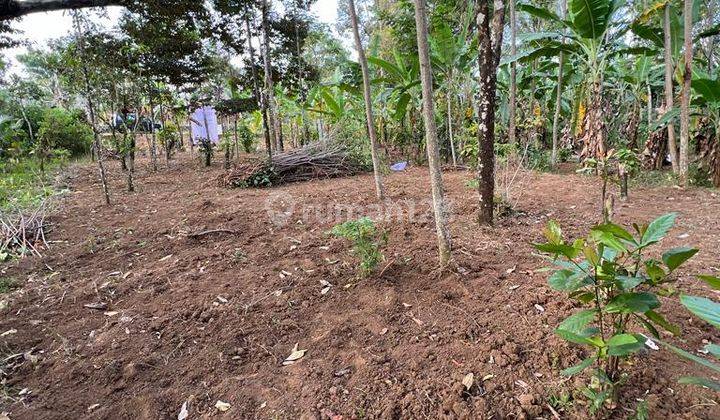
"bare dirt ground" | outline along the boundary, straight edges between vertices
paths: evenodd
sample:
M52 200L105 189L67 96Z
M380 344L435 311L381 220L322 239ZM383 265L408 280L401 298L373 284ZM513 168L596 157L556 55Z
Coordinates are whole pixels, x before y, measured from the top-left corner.
M599 217L597 180L573 174L530 174L515 215L500 220L495 228L478 229L474 221L477 194L464 184L472 175L460 170L444 174L453 208L455 272L437 272L434 226L428 214L429 182L426 168L415 168L386 177L388 201L408 211L415 202L416 215L380 223L390 234L381 273L358 281L348 244L326 234L353 204L377 213L371 175L310 182L263 190L228 190L216 184L222 164L207 170L185 155L154 175L143 165L137 174L138 193L124 193L124 179L116 162L110 163L113 206L103 206L94 166L77 167L71 191L51 220L55 227L49 239L57 242L43 256L3 266L3 276L16 278L23 287L3 297L8 305L0 320L0 331L17 330L0 338L7 378L1 410L14 419L175 419L186 401L190 418L277 419L430 418L554 418L548 400L572 392L584 379L564 379L558 371L581 361L584 351L557 338L551 330L573 310L572 303L547 286L543 260L533 254L530 243L541 240L541 230L549 218L558 219L569 235L582 235ZM712 190L655 188L631 191L630 201L617 203L616 222L647 221L670 210L679 212L678 223L662 247L693 245L702 250L679 274L678 289L702 295L713 293L691 276L719 270L720 256L718 225L719 198ZM720 418L716 393L676 383L677 376L702 371L662 349L636 357L615 418L631 418L638 399L647 399L651 418ZM675 298L663 299L662 311L683 328L684 348L701 349L704 340L718 340L718 333L683 309ZM587 418L586 410L579 401L555 409L562 418ZM462 377L471 372L484 382L470 394L463 392ZM307 354L292 366L281 366L295 344ZM294 214L281 224L283 203L294 203ZM219 399L232 407L224 413L214 407ZM339 219L327 215L341 204ZM323 295L321 280L334 285ZM103 302L101 310L84 306ZM22 352L25 357L5 358Z

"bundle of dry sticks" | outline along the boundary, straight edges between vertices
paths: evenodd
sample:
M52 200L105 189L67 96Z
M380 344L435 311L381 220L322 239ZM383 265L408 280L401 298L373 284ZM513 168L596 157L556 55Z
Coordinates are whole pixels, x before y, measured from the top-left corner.
M0 253L16 254L21 257L30 254L41 256L39 251L48 245L45 236L46 231L49 226L45 218L46 211L44 205L40 205L33 212L29 213L14 212L12 213L0 213Z
M301 148L274 155L271 162L267 161L260 161L255 163L239 165L223 176L220 181L224 185L230 187L266 187L286 183L304 181L321 178L328 178L348 176L354 175L364 171L364 167L341 146L333 143L316 143Z

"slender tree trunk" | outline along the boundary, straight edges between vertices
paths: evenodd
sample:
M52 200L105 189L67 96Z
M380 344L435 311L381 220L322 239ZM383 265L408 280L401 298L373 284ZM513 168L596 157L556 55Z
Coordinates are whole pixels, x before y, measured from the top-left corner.
M558 148L560 125L560 117L562 106L562 92L563 76L564 54L561 50L559 57L557 83L557 91L554 114L553 120L552 133L551 167L555 169L557 165L558 155ZM567 4L566 0L564 0L561 9L561 16L563 20L566 14Z
M680 133L679 172L680 184L685 187L688 183L689 151L689 137L690 133L689 120L689 110L691 91L692 67L693 50L692 41L692 20L693 0L685 0L684 7L684 63L683 82L681 98Z
M377 142L377 136L374 121L371 92L370 87L370 78L369 71L364 51L359 33L359 27L354 0L349 0L349 13L352 24L354 37L359 61L361 67L363 79L363 93L366 111L366 122L371 145L371 155L373 164L376 193L378 199L383 199L384 195Z
M262 122L263 126L263 135L268 156L268 160L272 162L272 153L271 138L268 119L267 101L264 94L261 95L259 85L257 71L255 66L254 51L251 40L252 34L249 19L249 10L246 9L245 16L245 26L247 34L246 38L247 42L249 58L251 65L251 69L253 81L253 94L261 109Z
M480 2L476 18L478 29L478 45L479 77L480 91L478 99L478 114L479 118L478 133L478 181L479 203L478 220L481 225L491 225L493 221L494 199L494 189L495 185L494 174L495 159L494 154L495 101L497 73L504 21L504 3L500 0L495 0L491 24L489 2Z
M453 166L456 167L457 165L456 150L455 152L454 137L452 119L452 95L450 91L450 87L448 87L447 100L447 120L448 128L449 142L452 160ZM448 74L451 76L451 72Z
M76 29L76 33L81 57L81 65L84 82L84 93L87 104L90 122L93 133L93 143L96 155L102 189L106 205L110 205L110 198L105 169L103 161L102 150L99 133L97 128L94 104L92 98L92 94L88 69L84 57L84 36L81 28L79 11L72 14Z
M297 58L299 83L300 85L300 94L299 96L301 108L301 112L302 138L299 145L302 145L309 142L309 130L307 122L306 101L307 92L302 62L300 42L298 24L299 12L297 2L295 5L295 12L296 16L294 28L295 30L295 38Z
M516 61L511 62L510 75L509 109L508 140L509 144L515 144L516 140L516 115L517 103L516 94L517 90ZM511 56L515 55L517 51L516 44L516 39L517 29L515 0L509 0L510 27L511 29L510 52Z
M154 105L153 98L152 87L151 85L148 94L150 111L149 114L150 128L151 132L150 153L153 167L153 171L157 172L158 169L157 164L157 159L156 138L154 116Z
M415 16L421 79L423 103L423 113L425 125L425 134L434 213L439 252L439 259L441 267L446 266L451 257L451 236L448 228L447 213L444 196L444 190L442 177L440 156L435 119L434 99L432 81L432 72L428 42L428 31L426 17L425 0L415 0Z
M268 17L268 0L262 0L262 12L263 46L263 57L265 77L265 93L266 105L273 130L275 146L277 150L282 151L282 136L278 122L276 105L274 97L274 86L270 56L270 47Z
M665 103L664 112L670 112L673 107L674 96L673 81L673 72L674 66L671 53L671 40L670 17L670 5L668 2L664 8L664 65ZM675 173L679 173L678 151L675 136L674 124L670 121L667 126L668 138L668 147L672 164L672 168Z
M653 120L652 107L653 106L652 99L652 90L649 82L648 80L647 87L647 123L648 127L652 124ZM651 133L648 133L648 137L649 135Z

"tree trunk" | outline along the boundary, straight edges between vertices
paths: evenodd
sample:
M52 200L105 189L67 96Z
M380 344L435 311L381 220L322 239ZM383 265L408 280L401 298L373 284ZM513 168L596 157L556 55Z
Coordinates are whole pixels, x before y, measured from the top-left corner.
M265 98L260 92L257 71L255 67L254 52L251 40L252 34L249 19L249 11L246 7L245 16L245 26L247 34L246 38L247 42L249 58L251 65L251 70L253 81L253 94L261 109L262 122L263 126L263 135L268 155L268 160L272 161L272 152L271 141L268 118L267 105Z
M434 99L432 81L432 72L428 42L428 31L426 19L425 0L415 0L415 16L422 90L426 145L430 175L432 198L439 252L439 259L441 267L446 266L451 256L451 239L448 226L441 167L440 156L435 119Z
M84 93L87 104L90 122L93 133L93 146L97 156L97 160L101 184L106 205L110 205L110 197L103 160L101 143L99 133L97 127L95 115L95 110L93 102L89 75L86 63L84 57L84 38L80 24L80 17L78 12L73 12L73 18L76 30L77 39L81 57L81 64L84 82Z
M604 115L602 89L602 80L596 80L592 82L591 91L583 124L582 142L584 146L581 155L584 158L604 158L606 154L606 141L607 133L604 119Z
M684 187L688 185L689 149L689 110L691 91L692 67L693 50L692 43L692 20L693 0L685 0L684 7L684 63L683 82L681 98L680 133L679 172L680 184Z
M153 171L157 173L157 159L156 138L154 118L154 107L153 98L152 87L151 85L148 96L150 109L149 116L151 134L150 149L151 160L152 160Z
M670 3L664 6L664 65L665 103L664 112L670 112L673 107L674 94L673 85L673 74L674 66L671 54ZM668 145L672 166L673 172L678 173L679 169L678 154L675 136L674 124L670 121L667 126L668 138Z
M274 96L274 83L272 77L272 70L270 58L268 15L268 4L267 0L262 0L262 20L263 40L262 44L263 52L263 58L265 77L265 95L264 93L265 104L270 121L270 125L273 129L272 131L274 144L276 149L280 150L282 140L278 132L278 128Z
M558 155L558 149L560 117L562 106L562 92L563 76L564 54L561 50L559 57L557 83L557 91L554 114L553 118L552 135L551 168L555 169L557 165ZM562 4L561 16L564 20L566 12L567 4L566 0Z
M510 144L516 144L516 117L517 101L516 97L517 87L517 75L516 61L511 62L510 75L509 109L508 140ZM513 56L517 53L516 40L517 28L515 0L509 0L510 27L511 31L510 32L511 37L510 44L510 55ZM562 57L560 61L562 64Z
M489 2L480 2L476 18L478 29L478 46L479 76L480 92L478 98L478 183L479 201L478 222L482 225L491 225L493 221L494 199L494 189L495 185L494 174L495 159L494 154L495 99L497 75L504 19L504 5L502 1L495 0L491 26L490 17Z
M384 199L384 192L380 168L380 162L378 154L377 137L374 121L371 92L370 87L370 78L368 66L359 33L359 27L354 0L349 0L349 13L352 24L354 37L359 61L361 67L363 79L363 93L366 111L366 120L368 132L370 138L372 162L373 162L374 177L377 199Z
M455 151L453 131L452 120L452 108L451 104L452 96L449 90L447 96L447 121L448 127L449 143L451 154L452 162L454 167L458 166L457 165L456 151Z

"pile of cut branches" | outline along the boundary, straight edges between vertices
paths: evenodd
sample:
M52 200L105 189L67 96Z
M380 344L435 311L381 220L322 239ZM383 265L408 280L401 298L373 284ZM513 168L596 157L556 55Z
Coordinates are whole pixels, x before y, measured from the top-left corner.
M46 231L49 225L46 221L46 215L45 206L44 204L37 207L33 212L27 213L18 212L10 213L0 213L0 257L0 261L8 255L15 255L22 257L31 254L41 256L39 250L48 246L45 236Z
M239 165L221 177L220 181L222 185L229 187L266 187L288 183L304 181L315 179L351 176L364 171L365 167L345 150L341 145L330 143L316 143L301 148L274 155L271 162L266 161L260 161Z

